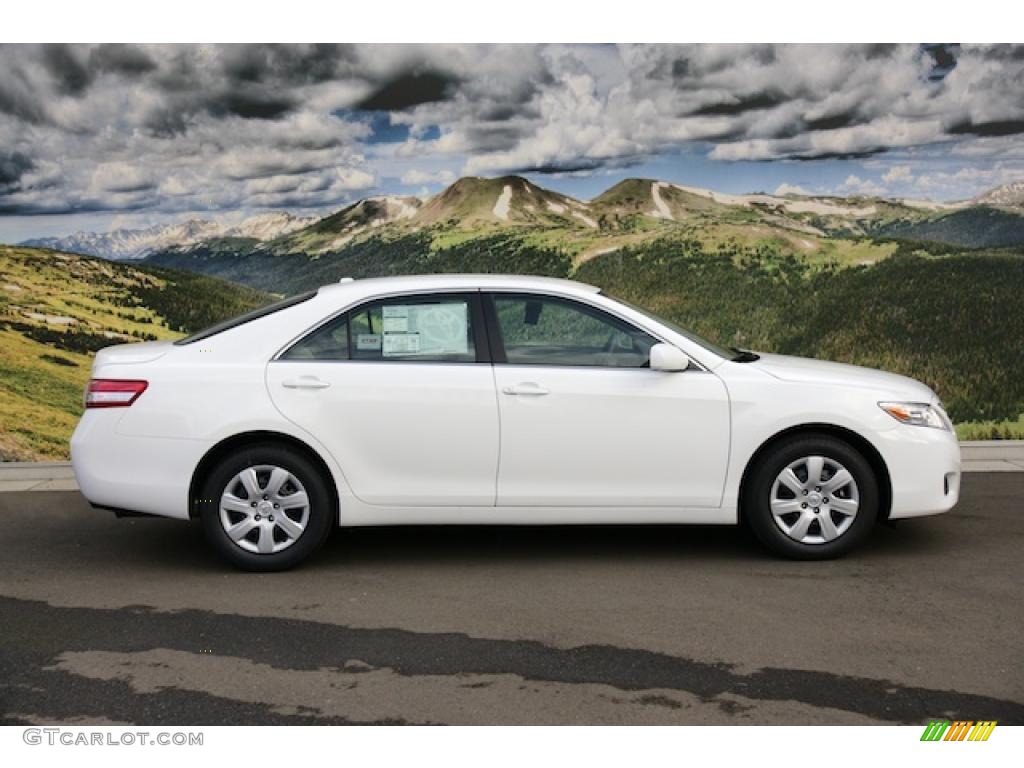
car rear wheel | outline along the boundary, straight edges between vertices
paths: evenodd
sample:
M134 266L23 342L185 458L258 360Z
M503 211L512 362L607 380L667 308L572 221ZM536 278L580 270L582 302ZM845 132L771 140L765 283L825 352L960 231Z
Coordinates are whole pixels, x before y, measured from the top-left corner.
M844 441L825 435L793 436L779 443L752 468L745 487L743 502L744 518L758 539L777 554L796 559L827 559L845 554L864 540L869 533L877 517L879 500L878 484L871 466L859 451Z
M207 538L220 555L237 567L253 571L275 571L291 568L309 556L323 543L333 527L333 506L326 482L319 469L300 453L284 446L267 444L246 447L220 461L207 476L199 501L200 515Z

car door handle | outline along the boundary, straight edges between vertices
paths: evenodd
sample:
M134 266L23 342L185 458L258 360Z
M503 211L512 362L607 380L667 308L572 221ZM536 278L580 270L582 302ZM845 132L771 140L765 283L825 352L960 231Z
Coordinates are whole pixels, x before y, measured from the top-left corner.
M534 382L523 382L515 385L504 386L502 390L504 394L511 395L540 396L549 394L551 391Z
M282 381L282 386L287 388L296 389L323 389L329 387L330 383L313 376L302 376L295 379L290 379Z

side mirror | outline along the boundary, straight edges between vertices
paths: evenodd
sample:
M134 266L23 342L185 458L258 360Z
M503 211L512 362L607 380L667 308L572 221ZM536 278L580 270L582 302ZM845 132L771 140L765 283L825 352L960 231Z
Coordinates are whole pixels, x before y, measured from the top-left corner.
M667 343L658 343L649 348L650 369L660 371L683 371L689 368L691 362L687 355L675 346Z

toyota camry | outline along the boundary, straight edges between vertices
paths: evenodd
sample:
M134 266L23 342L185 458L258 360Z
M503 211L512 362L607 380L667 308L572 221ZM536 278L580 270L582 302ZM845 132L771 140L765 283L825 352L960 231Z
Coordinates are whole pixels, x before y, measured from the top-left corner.
M744 524L776 554L799 559L835 558L864 541L877 521L943 513L958 501L961 459L950 421L932 389L904 376L842 364L722 348L658 317L578 282L537 277L435 275L351 280L292 297L177 341L116 345L98 352L85 396L85 412L71 440L72 463L81 491L94 506L123 513L199 519L212 546L236 567L262 571L290 568L311 555L336 527L407 524Z

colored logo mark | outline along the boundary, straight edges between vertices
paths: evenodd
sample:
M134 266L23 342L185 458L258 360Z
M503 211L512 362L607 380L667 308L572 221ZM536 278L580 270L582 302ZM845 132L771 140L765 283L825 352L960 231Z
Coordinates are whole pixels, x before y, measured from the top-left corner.
M953 721L931 721L925 729L920 741L987 741L998 722L994 721Z

